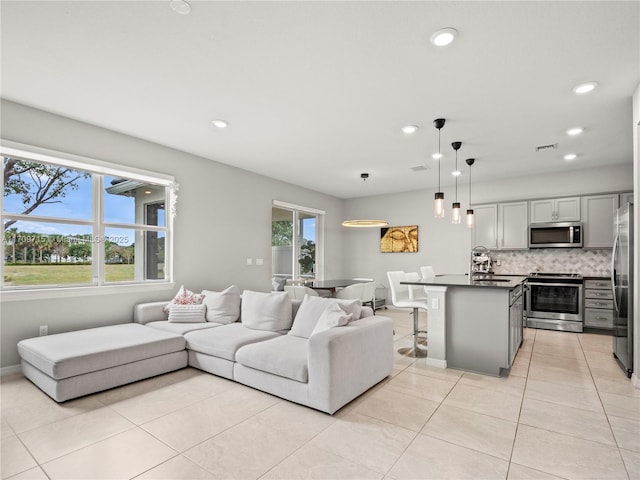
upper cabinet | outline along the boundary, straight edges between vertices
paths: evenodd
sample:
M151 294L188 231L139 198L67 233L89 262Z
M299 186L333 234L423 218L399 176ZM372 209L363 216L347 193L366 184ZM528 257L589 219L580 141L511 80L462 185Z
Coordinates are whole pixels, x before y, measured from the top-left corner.
M530 223L544 223L553 222L580 221L580 197L570 197L568 198L560 198L540 200L533 200L529 202L530 210Z
M490 249L528 249L527 237L528 225L527 202L519 202L492 204L474 206L475 222L473 233L473 246L480 245Z
M475 223L472 234L473 240L473 246L483 246L489 249L495 249L498 247L497 236L497 204L489 204L485 205L481 205L473 206L475 219Z
M498 249L528 249L528 217L527 208L528 202L524 201L523 202L501 203L498 204Z
M588 248L608 248L613 246L614 238L614 220L618 206L619 194L609 194L603 195L586 196L582 197L582 210L584 231L583 247Z

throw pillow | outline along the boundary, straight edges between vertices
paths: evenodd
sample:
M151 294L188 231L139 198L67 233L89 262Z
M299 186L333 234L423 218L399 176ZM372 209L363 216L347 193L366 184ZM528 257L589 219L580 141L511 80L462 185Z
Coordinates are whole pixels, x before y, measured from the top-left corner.
M292 318L292 307L289 295L285 292L277 292L267 293L244 290L242 295L241 312L241 320L243 325L248 328L258 330L274 331L274 332L287 330L291 328Z
M328 330L332 328L347 325L351 320L354 314L346 314L336 303L330 305L324 310L310 336L310 337L320 332Z
M354 299L350 300L344 299L327 298L305 295L296 315L289 334L295 336L303 338L309 338L323 313L331 305L337 305L348 314L352 314L351 320L356 320L360 318L362 307L362 303L360 299Z
M240 290L237 286L233 285L220 292L204 290L201 292L204 295L203 304L206 305L206 320L210 322L215 322L225 324L236 322L240 314Z
M171 306L176 304L181 305L201 304L203 299L203 294L196 294L193 292L184 288L184 285L182 285L177 293L171 301L163 309L164 313L169 312Z
M168 319L169 323L205 323L205 313L206 309L205 305L201 304L189 305L175 304L170 307Z

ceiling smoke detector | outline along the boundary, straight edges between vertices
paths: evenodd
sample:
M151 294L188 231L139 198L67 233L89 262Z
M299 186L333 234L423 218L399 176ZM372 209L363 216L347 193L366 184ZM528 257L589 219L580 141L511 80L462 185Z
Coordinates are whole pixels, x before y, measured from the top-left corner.
M558 145L556 142L555 144L551 144L543 145L536 146L535 151L538 152L548 150L553 150L557 149Z

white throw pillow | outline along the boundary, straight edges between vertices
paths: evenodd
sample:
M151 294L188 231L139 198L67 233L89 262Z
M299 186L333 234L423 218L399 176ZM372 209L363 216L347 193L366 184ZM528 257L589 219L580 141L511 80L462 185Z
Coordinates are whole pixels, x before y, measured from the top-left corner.
M328 330L332 328L346 325L351 321L353 314L347 314L336 304L332 304L327 307L320 317L310 336L310 337L320 332Z
M206 306L203 304L187 305L175 304L170 307L168 319L169 323L203 323L206 321L205 316Z
M201 292L204 296L203 303L206 307L206 320L210 322L215 322L225 324L229 324L237 321L240 314L240 290L237 286L233 285L220 292L204 290Z
M179 290L174 297L163 309L164 313L169 312L172 305L184 305L201 304L203 299L203 294L197 294L191 291L184 288L184 285L182 285Z
M352 314L351 320L356 320L360 318L362 307L362 303L360 299L354 299L350 300L344 299L327 298L305 295L305 296L299 308L289 334L297 337L306 338L310 337L320 318L329 305L338 305L346 314Z
M244 290L242 295L241 312L241 320L243 325L248 328L258 330L263 330L276 332L281 331L285 331L291 328L292 320L292 309L291 300L287 292L277 292L267 293Z

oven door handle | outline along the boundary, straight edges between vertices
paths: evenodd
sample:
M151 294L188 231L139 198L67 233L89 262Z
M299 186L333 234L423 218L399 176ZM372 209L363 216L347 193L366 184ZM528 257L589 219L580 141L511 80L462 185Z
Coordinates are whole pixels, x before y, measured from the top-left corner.
M533 282L529 281L528 284L530 287L533 286L551 286L572 287L576 287L578 288L583 286L583 283L553 283L537 282Z

